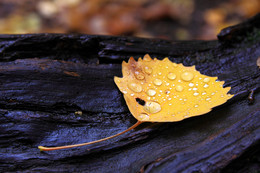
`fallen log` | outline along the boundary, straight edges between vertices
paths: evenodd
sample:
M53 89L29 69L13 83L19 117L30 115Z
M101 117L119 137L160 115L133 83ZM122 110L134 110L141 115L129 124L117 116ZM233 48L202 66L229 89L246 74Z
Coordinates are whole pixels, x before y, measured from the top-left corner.
M219 40L207 41L172 41L156 39L88 35L44 34L12 35L0 35L0 170L12 172L22 171L29 172L56 172L60 171L71 172L197 172L206 172L219 171L225 168L234 160L250 149L259 147L260 131L260 105L259 98L260 72L256 62L260 55L260 14L243 23L224 29L218 36ZM211 112L201 116L174 123L147 123L126 134L111 140L88 146L71 149L46 152L40 152L36 147L40 145L49 146L56 146L80 143L95 140L115 134L133 125L136 121L131 115L122 96L113 81L113 76L121 76L121 64L123 60L127 61L130 56L137 58L147 53L160 59L167 56L172 62L181 63L187 66L196 65L196 69L202 73L211 76L218 76L220 80L224 80L226 85L232 87L230 93L236 95L225 104L215 108Z

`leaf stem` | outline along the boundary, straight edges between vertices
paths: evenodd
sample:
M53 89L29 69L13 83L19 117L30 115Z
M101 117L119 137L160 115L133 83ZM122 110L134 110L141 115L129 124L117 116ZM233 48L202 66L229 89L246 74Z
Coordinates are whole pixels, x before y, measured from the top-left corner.
M55 147L50 147L38 146L38 149L40 149L40 151L50 151L55 150L66 149L76 147L88 145L100 142L116 137L121 135L135 128L141 124L142 123L144 122L138 121L134 124L134 125L127 129L117 134L101 139L98 140L85 143L78 144L72 145L63 146Z

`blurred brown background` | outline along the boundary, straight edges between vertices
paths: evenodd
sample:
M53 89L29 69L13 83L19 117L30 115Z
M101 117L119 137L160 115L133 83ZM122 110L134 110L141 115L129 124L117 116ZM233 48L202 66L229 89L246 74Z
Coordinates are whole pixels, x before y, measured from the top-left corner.
M144 37L162 38L175 40L204 39L216 39L216 35L222 28L239 23L244 20L253 16L260 11L260 0L168 0L0 0L0 34L48 33L77 33L94 34L117 35L122 35Z

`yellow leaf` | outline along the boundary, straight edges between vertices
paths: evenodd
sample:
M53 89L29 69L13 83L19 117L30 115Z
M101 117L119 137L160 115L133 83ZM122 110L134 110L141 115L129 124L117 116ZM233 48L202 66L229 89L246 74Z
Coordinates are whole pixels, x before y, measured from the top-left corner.
M152 59L147 53L142 60L140 57L137 62L131 57L127 63L123 62L122 65L123 78L114 77L114 81L123 94L128 107L133 116L139 121L144 122L173 122L182 120L186 118L201 115L211 111L212 108L224 103L234 95L227 94L231 87L223 88L224 81L218 81L216 77L212 77L203 75L193 67L186 67L181 64L172 63L168 58L162 60Z
M104 141L116 137L133 129L144 122L173 122L182 120L186 118L196 116L207 113L214 107L222 104L234 96L226 93L230 90L230 87L224 88L223 87L224 82L218 81L216 77L212 77L203 75L198 71L196 71L194 66L190 67L186 67L181 64L172 63L168 58L162 60L152 59L147 53L142 60L141 58L136 62L132 56L127 63L123 61L122 66L123 78L115 77L114 78L115 83L123 94L128 107L133 116L138 120L134 125L120 133L98 140L90 142L79 144L56 147L47 147L39 146L38 148L42 151L47 151L56 150L88 145Z

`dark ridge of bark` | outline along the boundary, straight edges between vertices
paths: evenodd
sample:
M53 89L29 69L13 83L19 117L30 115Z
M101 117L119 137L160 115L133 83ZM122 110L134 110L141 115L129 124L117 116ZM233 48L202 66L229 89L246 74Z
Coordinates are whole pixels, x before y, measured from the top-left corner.
M260 131L260 96L259 92L260 78L259 68L256 63L257 59L260 55L260 14L243 23L223 30L219 36L220 41L173 41L127 37L51 34L9 35L0 35L0 172L15 172L19 171L30 172L154 172L215 172L223 169L232 161L239 157L246 151L259 144ZM130 114L122 96L113 81L113 76L121 76L121 62L131 56L137 58L147 53L159 59L168 56L170 60L187 65L196 65L196 69L207 75L218 76L220 80L226 81L226 86L232 86L231 93L236 95L225 104L215 108L211 112L201 116L174 123L146 123L126 134L108 141L88 146L65 150L45 152L41 152L37 149L37 145L56 146L91 141L112 135L129 127L137 121ZM252 90L254 90L254 103L247 99ZM82 115L75 113L82 110Z

